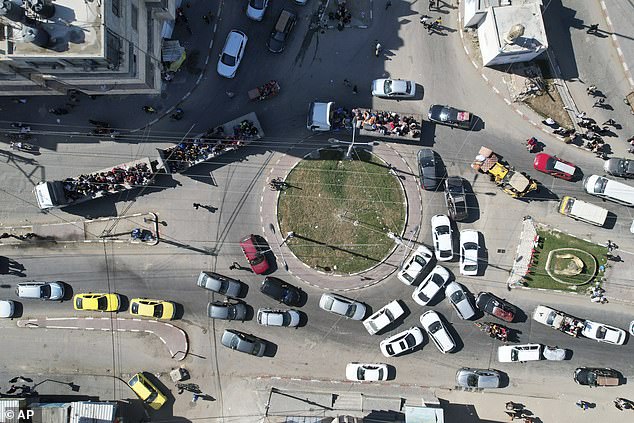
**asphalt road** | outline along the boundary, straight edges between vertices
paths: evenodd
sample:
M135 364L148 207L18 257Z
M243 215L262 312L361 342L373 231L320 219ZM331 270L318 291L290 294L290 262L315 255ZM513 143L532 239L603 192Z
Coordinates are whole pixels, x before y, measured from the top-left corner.
M193 354L186 363L200 375L211 375L212 390L218 392L230 378L269 374L282 376L342 379L347 361L383 361L396 365L398 383L451 387L455 371L459 366L494 367L509 373L512 392L540 393L546 383L574 392L577 388L571 380L572 369L580 365L611 366L631 375L632 343L619 347L573 338L529 321L511 325L521 331L520 342L538 342L573 349L573 360L561 363L545 362L499 366L495 359L496 343L478 331L472 323L459 320L444 299L434 307L451 323L462 346L456 354L442 355L428 341L419 352L395 359L383 359L377 345L383 336L369 336L359 322L344 321L317 309L318 291L304 286L310 301L301 310L308 316L307 326L297 329L261 328L254 322L211 322L204 314L210 295L194 286L197 272L207 268L239 277L250 285L247 301L254 309L278 305L258 292L259 277L227 269L231 261L243 260L237 241L245 234L262 232L259 216L259 197L275 151L302 155L332 134L312 135L305 130L305 113L311 99L334 100L346 106L369 106L423 114L432 103L446 103L473 111L485 122L483 130L469 132L433 125L424 127L423 145L432 146L441 155L450 173L475 181L469 165L481 145L490 146L519 170L529 171L543 186L530 204L511 199L481 177L472 184L479 204L478 219L461 227L475 227L483 233L489 252L504 247L506 254L490 255L490 266L482 278L457 278L474 293L486 289L505 296L505 277L517 240L508 233L526 213L600 242L612 238L624 248L632 248L632 239L626 237L632 210L610 203L601 204L618 215L615 229L597 229L556 215L556 198L568 194L600 204L584 192L580 182L559 181L531 170L533 156L526 152L523 141L536 133L535 129L509 109L473 71L456 36L427 36L414 12L399 4L397 35L386 36L382 28L395 26L396 14L377 14L370 30L318 33L307 30L312 4L303 9L288 51L274 58L262 46L282 4L274 3L263 23L249 23L238 4L227 3L218 35L220 41L231 28L247 28L250 40L236 80L224 81L215 73L214 57L223 43L215 43L209 72L200 88L191 95L187 117L177 124L162 122L127 143L116 142L84 143L84 139L58 137L56 151L46 150L32 162L24 154L13 154L1 165L0 220L5 223L72 220L77 215L92 217L153 211L167 224L162 228L163 242L156 247L116 246L84 246L44 249L3 247L1 253L25 265L26 278L0 274L5 298L15 298L12 289L19 280L64 280L77 292L110 290L128 296L158 297L178 302L184 310L182 326L191 336ZM155 155L155 147L169 145L190 130L195 133L253 110L257 112L267 136L259 147L235 153L197 167L187 174L159 180L158 188L148 189L134 199L124 195L97 200L72 210L56 210L44 215L38 210L31 190L35 183L99 169L139 157ZM2 327L10 346L0 352L4 369L20 368L22 372L69 372L76 367L86 373L166 372L174 365L154 339L123 334L46 331L33 334L4 321ZM615 303L603 308L585 299L551 293L514 291L507 296L528 315L537 303L549 304L573 314L626 328L631 318L626 307ZM392 299L403 299L411 313L392 333L417 324L423 309L411 301L411 290L392 277L374 287L349 294L377 309ZM369 92L370 80L382 76L414 79L425 88L423 100L395 102L371 99ZM259 359L232 352L216 344L225 326L257 334L271 342L270 357ZM602 173L602 162L587 152L572 149L549 138L546 151L557 154L579 166L585 174ZM225 90L245 92L271 78L279 80L283 90L279 97L259 103L247 103L246 95L230 99L223 94ZM70 303L24 302L24 317L75 315ZM441 193L423 193L422 241L430 244L429 217L445 210ZM401 144L394 146L414 168L419 145ZM373 53L373 39L380 39L386 54L377 60ZM191 208L193 202L219 207L216 213ZM357 96L342 84L345 77L360 87ZM86 346L84 350L72 349L74 341ZM275 275L291 281L291 277L280 271ZM457 262L449 267L457 273Z

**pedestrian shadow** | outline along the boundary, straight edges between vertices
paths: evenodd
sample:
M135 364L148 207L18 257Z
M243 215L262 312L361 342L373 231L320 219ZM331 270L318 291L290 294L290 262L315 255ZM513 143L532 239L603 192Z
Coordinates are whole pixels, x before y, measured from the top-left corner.
M26 269L24 265L14 260L4 256L0 256L0 274L4 274L9 275L21 277L26 277L26 273L23 273Z

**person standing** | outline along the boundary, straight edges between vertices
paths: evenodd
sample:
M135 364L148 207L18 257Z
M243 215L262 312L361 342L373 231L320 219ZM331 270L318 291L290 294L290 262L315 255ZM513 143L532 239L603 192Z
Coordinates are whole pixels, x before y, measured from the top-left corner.
M591 24L586 32L589 34L594 33L595 35L598 31L599 24Z
M387 0L385 4L385 10L387 11L388 9L392 4L391 0Z

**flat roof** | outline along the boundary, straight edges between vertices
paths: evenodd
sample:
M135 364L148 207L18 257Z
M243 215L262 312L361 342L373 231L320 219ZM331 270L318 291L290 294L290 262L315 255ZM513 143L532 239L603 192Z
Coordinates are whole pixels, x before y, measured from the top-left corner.
M88 57L104 57L103 2L86 2L82 0L55 0L55 14L49 20L38 15L37 19L50 36L50 46L46 48L38 46L30 42L23 41L22 36L21 25L2 17L2 23L4 24L5 38L2 42L2 47L8 57L38 58L55 57L77 57L81 58Z
M497 7L492 7L487 15L486 20L492 19L494 22L494 27L496 31L498 48L504 47L504 52L519 52L525 50L533 51L541 45L546 47L548 44L540 6L538 3L529 3L525 4ZM505 35L515 24L520 24L524 26L524 34L515 40L514 44L506 44L504 40Z

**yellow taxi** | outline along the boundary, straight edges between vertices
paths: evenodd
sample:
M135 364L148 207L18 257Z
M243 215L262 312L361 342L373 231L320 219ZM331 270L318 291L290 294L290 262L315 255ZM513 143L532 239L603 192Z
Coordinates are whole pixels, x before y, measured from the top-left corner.
M118 311L121 303L120 296L114 293L87 293L85 294L76 294L73 299L73 305L75 310L97 311L108 312Z
M167 400L166 396L159 391L142 373L137 373L127 382L130 387L141 400L155 410L159 410L164 405Z
M130 314L137 316L152 317L152 318L170 320L174 318L176 308L174 303L169 301L141 298L135 298L130 301Z

